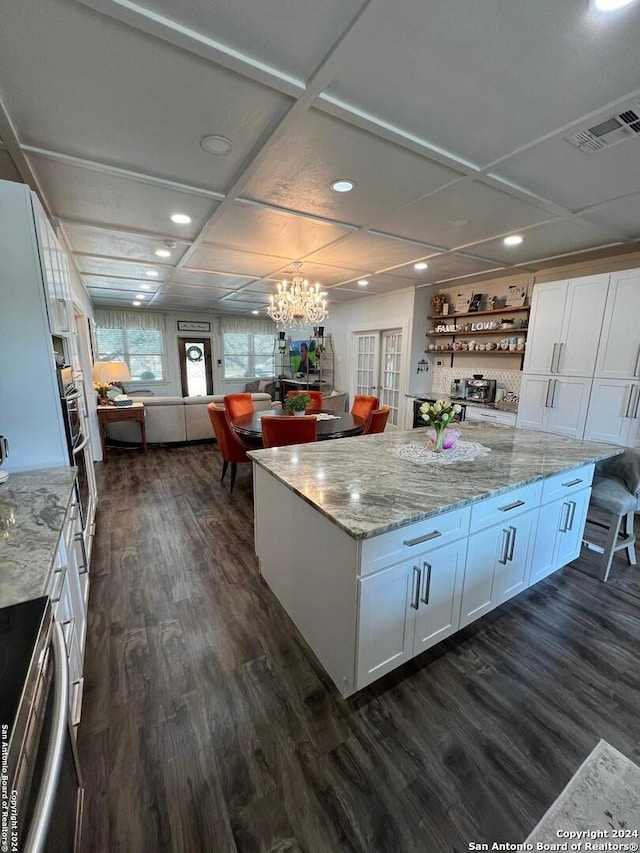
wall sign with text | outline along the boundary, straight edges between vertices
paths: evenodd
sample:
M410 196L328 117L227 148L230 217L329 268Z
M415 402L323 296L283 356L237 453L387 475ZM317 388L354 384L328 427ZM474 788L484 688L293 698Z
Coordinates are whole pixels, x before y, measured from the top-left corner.
M177 327L178 331L202 332L211 333L211 323L208 321L177 321Z

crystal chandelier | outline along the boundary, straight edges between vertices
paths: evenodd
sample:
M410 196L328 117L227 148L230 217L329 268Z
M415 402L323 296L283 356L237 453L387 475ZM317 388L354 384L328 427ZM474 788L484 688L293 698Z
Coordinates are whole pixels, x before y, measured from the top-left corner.
M312 285L300 275L301 262L294 262L296 272L293 276L290 286L286 280L278 284L278 293L270 296L270 305L267 309L267 313L277 325L295 329L318 324L328 316L326 305L326 300L321 297L319 284Z

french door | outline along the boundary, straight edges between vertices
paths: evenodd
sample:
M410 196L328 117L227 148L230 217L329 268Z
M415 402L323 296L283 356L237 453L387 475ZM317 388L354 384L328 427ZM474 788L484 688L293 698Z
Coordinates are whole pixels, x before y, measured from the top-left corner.
M210 338L178 338L179 359L181 376L182 396L198 396L211 395L213 391L211 348Z
M391 410L387 423L397 426L399 422L400 378L402 363L402 331L398 329L361 333L355 333L354 338L354 372L353 383L354 393L377 396L380 404L389 406Z

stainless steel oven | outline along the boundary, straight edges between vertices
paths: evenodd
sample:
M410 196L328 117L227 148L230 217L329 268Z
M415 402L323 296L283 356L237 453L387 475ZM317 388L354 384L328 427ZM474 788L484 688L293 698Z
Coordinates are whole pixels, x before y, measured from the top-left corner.
M82 814L83 790L75 744L68 717L69 683L67 654L62 627L53 620L48 598L41 598L0 609L0 673L3 688L0 700L0 717L3 739L3 759L6 745L6 774L9 806L2 814L3 850L19 850L23 853L72 853L78 849Z

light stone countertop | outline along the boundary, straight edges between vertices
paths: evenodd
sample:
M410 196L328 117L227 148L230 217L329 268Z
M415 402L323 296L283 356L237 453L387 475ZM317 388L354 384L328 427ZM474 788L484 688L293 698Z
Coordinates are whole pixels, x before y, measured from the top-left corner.
M20 473L12 473L7 481L0 485L0 608L42 596L46 594L53 562L76 475L76 469L71 467L58 467Z
M255 463L270 473L355 539L368 538L562 472L622 453L623 447L576 440L542 432L477 423L463 422L457 426L461 440L477 442L491 449L491 454L473 461L442 466L420 465L394 457L389 451L392 446L427 440L424 429L392 430L380 434L253 451L248 454Z

